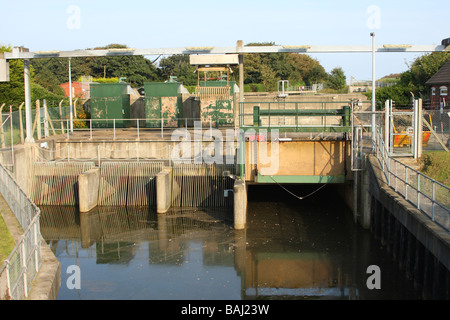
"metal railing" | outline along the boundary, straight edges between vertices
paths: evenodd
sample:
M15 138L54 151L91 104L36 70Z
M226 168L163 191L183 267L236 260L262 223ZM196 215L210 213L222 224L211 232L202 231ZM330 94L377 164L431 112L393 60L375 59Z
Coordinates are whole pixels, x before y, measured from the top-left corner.
M9 255L0 268L0 282L6 283L6 288L1 287L0 298L3 299L21 300L28 296L31 282L37 274L41 265L41 237L39 220L40 214L40 210L20 187L5 167L0 164L0 192L16 217L24 232Z
M153 132L158 134L160 138L164 138L165 134L171 136L174 129L195 129L210 130L219 128L231 128L236 129L236 123L233 117L209 117L200 119L198 118L150 118L152 119L142 118L112 119L73 119L74 123L78 125L73 125L73 131L70 130L70 120L66 119L62 120L53 120L54 123L60 124L52 130L44 130L43 138L50 136L52 134L62 134L67 135L67 139L70 139L70 135L74 132L82 132L89 133L89 139L92 139L96 132L101 132L103 136L112 130L112 137L117 139L117 131L126 129L129 135L134 133L139 141L141 134L147 132ZM131 126L131 122L135 122L135 125ZM143 122L147 124L142 125Z
M405 164L400 161L389 156L389 152L386 148L381 132L377 130L375 149L376 155L382 169L388 185L412 204L429 218L450 233L450 188L429 177Z

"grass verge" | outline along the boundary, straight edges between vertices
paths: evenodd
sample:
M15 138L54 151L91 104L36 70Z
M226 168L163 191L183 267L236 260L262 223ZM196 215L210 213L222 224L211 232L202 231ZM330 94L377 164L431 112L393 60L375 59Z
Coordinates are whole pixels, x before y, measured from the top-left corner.
M8 256L11 252L15 245L15 244L14 240L1 215L0 216L0 265L2 265L4 261Z
M421 167L420 171L424 174L437 181L449 187L450 187L450 152L442 151L425 151L421 159Z

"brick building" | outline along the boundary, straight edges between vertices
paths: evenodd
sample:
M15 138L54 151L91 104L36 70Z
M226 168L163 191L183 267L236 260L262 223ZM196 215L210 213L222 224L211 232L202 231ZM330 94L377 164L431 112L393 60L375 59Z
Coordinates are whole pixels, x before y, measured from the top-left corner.
M440 68L426 83L430 88L430 108L433 109L441 109L439 108L448 109L449 107L449 97L448 92L450 88L450 60Z

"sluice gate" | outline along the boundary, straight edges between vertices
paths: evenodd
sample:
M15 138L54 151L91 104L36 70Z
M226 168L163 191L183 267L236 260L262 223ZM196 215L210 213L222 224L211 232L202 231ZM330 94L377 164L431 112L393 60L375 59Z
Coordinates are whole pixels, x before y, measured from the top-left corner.
M170 206L176 208L188 207L193 208L233 208L233 193L235 169L235 165L223 164L215 164L175 163L171 166L167 167L163 161L123 162L104 162L97 168L94 162L73 163L67 162L41 162L35 163L31 195L37 205L52 206L79 206L79 176L92 171L98 170L98 189L94 188L88 193L97 193L97 207L156 207L156 177L164 168L168 168L172 171L169 190L170 194Z
M51 162L38 162L34 164L34 178L31 189L31 196L34 202L38 205L55 205L76 206L78 203L78 194L77 183L79 174L95 167L94 162L73 163Z
M163 168L163 162L105 162L101 164L98 206L133 206L137 207L144 206L154 206L156 199L156 190L155 177Z
M235 174L235 165L219 164L192 164L181 163L173 165L172 200L172 207L233 207L233 192L234 180L229 175Z

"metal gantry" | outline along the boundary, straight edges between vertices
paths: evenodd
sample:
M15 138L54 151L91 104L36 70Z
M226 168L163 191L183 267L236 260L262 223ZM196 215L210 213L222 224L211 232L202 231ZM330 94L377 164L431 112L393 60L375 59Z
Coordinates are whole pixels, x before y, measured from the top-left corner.
M32 124L31 113L30 59L47 58L64 58L87 57L112 56L132 56L169 55L180 54L187 55L210 54L239 54L239 69L240 81L239 85L242 90L243 84L243 55L257 53L370 53L374 56L375 53L385 53L400 52L404 53L419 52L430 52L449 51L450 47L448 39L444 39L440 45L420 45L398 44L387 44L379 46L375 46L374 41L374 34L371 33L372 41L372 46L364 45L285 45L263 46L244 46L242 40L237 41L236 46L220 47L209 46L197 47L160 48L152 49L115 48L96 50L79 50L65 51L55 50L30 52L28 48L18 47L13 48L12 52L6 52L0 55L0 81L9 81L8 60L19 59L24 59L25 104L27 136L26 143L35 141L31 135L31 128ZM243 102L243 96L240 95L240 102Z

